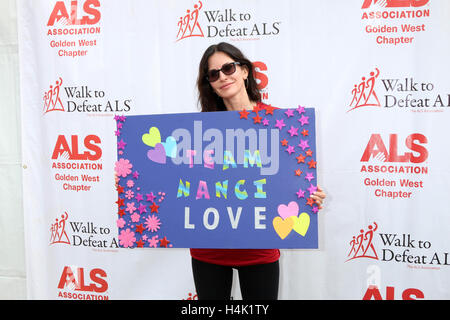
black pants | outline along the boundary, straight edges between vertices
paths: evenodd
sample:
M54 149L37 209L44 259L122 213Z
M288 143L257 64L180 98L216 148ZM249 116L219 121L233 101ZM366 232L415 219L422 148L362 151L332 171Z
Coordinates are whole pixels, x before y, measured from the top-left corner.
M207 263L192 258L192 267L195 285L199 300L229 300L231 295L233 272L233 268L238 271L241 292L243 300L276 300L278 296L279 276L279 262L277 261L272 263L255 265L240 267L231 267Z

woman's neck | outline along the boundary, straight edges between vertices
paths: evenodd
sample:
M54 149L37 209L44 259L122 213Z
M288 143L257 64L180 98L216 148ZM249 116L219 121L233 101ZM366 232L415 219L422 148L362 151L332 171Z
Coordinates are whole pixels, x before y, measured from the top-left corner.
M224 103L227 110L230 111L234 111L251 110L256 104L256 102L252 101L251 102L247 95L246 97L241 98L239 97L234 97L231 99L224 99Z

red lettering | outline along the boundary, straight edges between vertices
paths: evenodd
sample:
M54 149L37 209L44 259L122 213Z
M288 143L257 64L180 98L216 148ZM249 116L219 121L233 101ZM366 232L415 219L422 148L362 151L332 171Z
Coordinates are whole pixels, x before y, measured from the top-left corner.
M390 8L395 7L411 7L409 6L416 7L420 7L425 5L430 1L428 0L387 0L386 3L386 7ZM362 7L362 9L366 9L370 7L373 4L375 4L382 0L364 0Z
M417 289L411 288L404 290L402 294L402 299L405 300L416 300L413 298L423 299L424 295L422 291ZM374 297L374 300L383 300L383 298L379 290L376 286L369 286L363 298L363 300L370 300ZM395 287L388 287L390 286L386 287L386 300L395 300Z
M257 86L258 89L261 90L265 88L268 84L268 78L266 74L259 71L267 71L267 67L265 63L258 61L254 62L253 61L254 77L255 79L259 80L259 84Z
M417 156L413 156L415 155L411 153L410 162L415 163L423 163L428 157L428 152L426 148L422 146L415 143L416 139L419 143L423 144L428 142L426 137L425 136L421 134L415 133L407 137L406 142L406 146L411 150L420 154Z
M107 281L102 278L106 278L107 275L105 271L101 269L97 268L96 269L92 269L90 273L90 277L91 279L94 283L91 284L91 290L95 292L100 293L104 292L108 289L108 285ZM101 286L96 286L95 283L96 283Z
M403 292L402 297L403 300L417 300L415 298L419 299L423 299L424 297L424 295L422 291L417 289L412 288L408 288L410 289L407 289ZM414 295L414 298L413 297Z
M91 154L91 153L87 151L84 153L87 159L93 161L99 160L101 158L102 154L102 149L98 146L91 143L93 142L97 144L98 144L102 143L99 137L95 135L88 135L84 140L84 144L87 149L93 151L94 153L95 154Z
M101 142L100 138L95 135L89 135L85 137L84 141L84 145L86 149L91 150L79 154L78 135L71 135L71 148L68 144L66 139L64 135L59 135L52 155L52 159L57 159L61 155L67 152L70 160L88 160L95 161L101 158L102 154L102 149L96 144L100 144Z
M82 17L82 19L78 19L78 1L74 0L76 1L71 1L70 10L70 18L66 7L64 1L57 1L47 23L47 26L52 26L62 18L66 18L73 25L83 25L87 24L92 25L97 23L100 21L101 15L100 11L96 8L100 8L100 4L99 0L86 0L83 5L83 10L87 15Z
M381 152L386 155L388 154L385 146L380 134L372 134L370 139L361 159L362 162L368 162L371 156L375 156L379 153Z

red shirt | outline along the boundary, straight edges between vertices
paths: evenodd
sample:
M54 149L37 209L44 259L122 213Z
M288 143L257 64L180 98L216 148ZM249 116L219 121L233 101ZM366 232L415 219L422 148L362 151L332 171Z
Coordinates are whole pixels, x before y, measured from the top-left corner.
M195 259L205 262L221 265L232 266L246 266L251 265L272 263L278 260L280 256L280 252L279 249L190 249L191 256ZM257 105L257 110L265 109L268 105L258 102Z
M220 265L233 266L246 266L251 265L272 263L278 260L280 256L280 252L279 249L190 249L191 255L194 258L201 261Z

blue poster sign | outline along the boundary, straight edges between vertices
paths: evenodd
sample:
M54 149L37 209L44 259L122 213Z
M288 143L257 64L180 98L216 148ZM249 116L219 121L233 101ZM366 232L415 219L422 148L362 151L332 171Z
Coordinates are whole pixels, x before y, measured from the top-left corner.
M176 248L318 248L317 204L309 197L317 188L317 172L314 109L301 107L289 109L282 109L259 104L251 111L245 111L126 116L116 116L117 160L115 164L118 213L119 246L123 247Z

